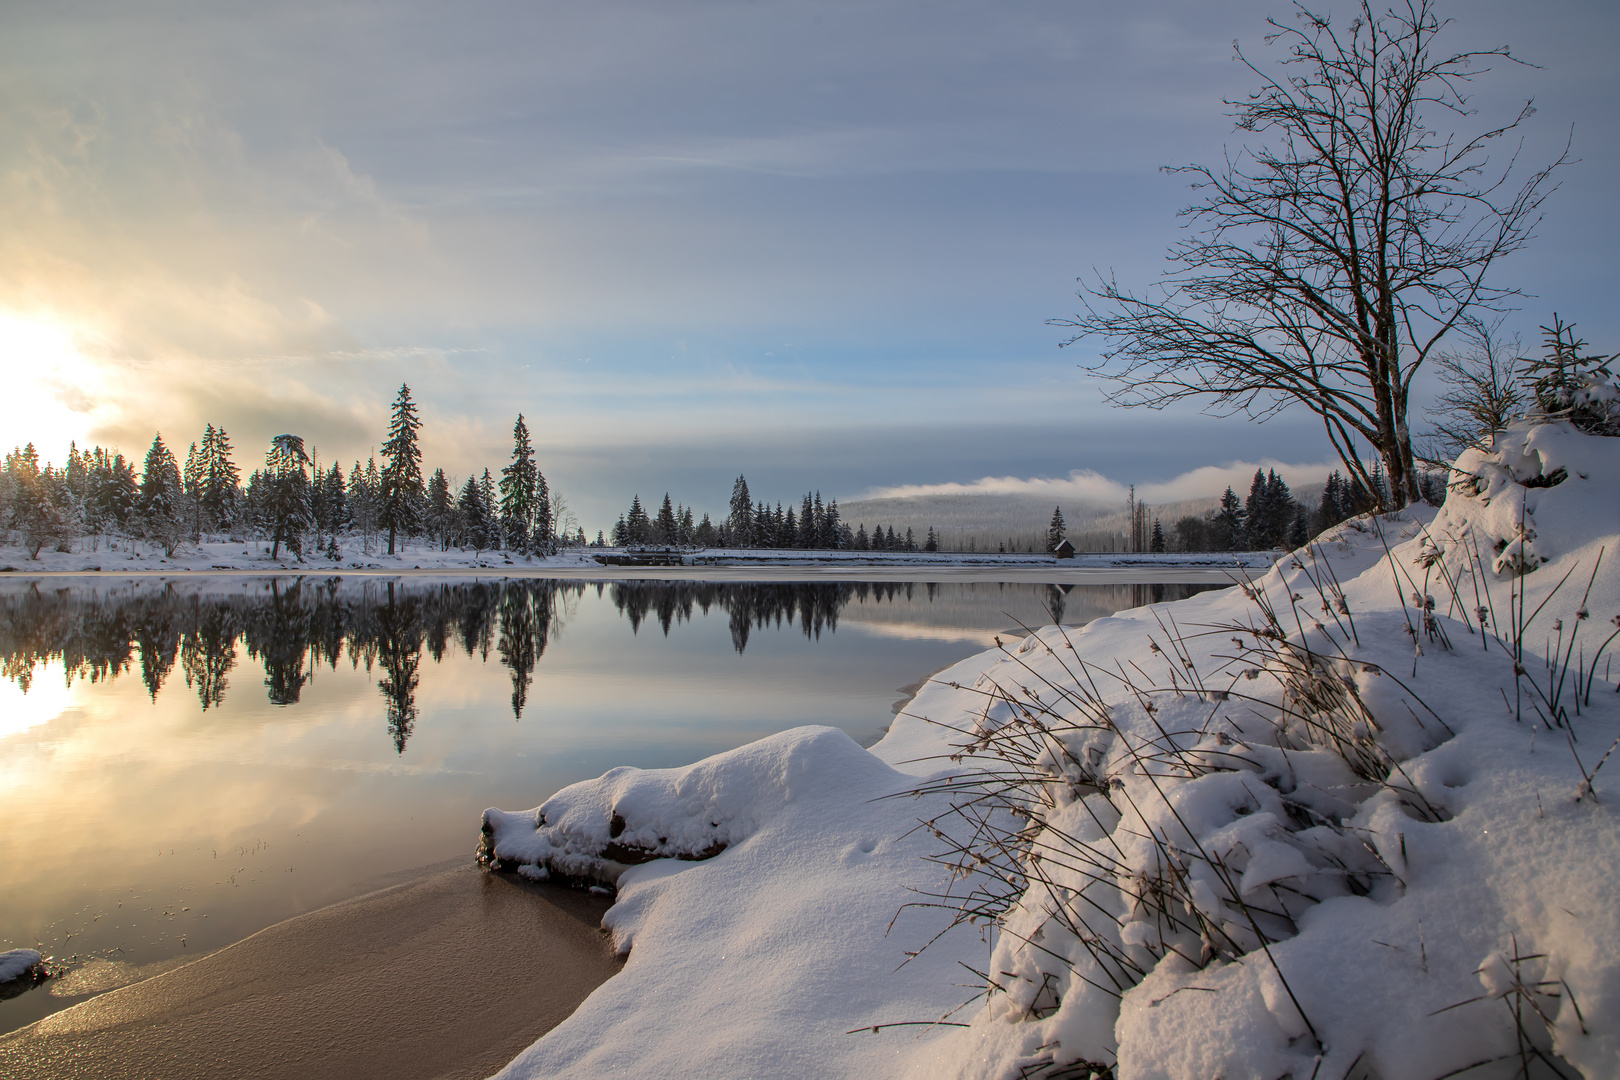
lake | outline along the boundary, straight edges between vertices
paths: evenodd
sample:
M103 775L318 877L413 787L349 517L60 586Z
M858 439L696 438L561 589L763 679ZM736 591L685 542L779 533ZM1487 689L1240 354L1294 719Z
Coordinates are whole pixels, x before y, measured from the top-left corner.
M407 877L426 866L472 857L483 808L527 809L566 785L618 766L678 766L799 724L833 724L869 746L926 676L1054 615L1071 625L1144 603L1176 599L1210 586L1017 582L455 579L188 577L8 579L0 595L0 903L0 948L33 947L66 962L67 975L0 1003L0 1031L8 1031L98 993L198 957L284 919Z

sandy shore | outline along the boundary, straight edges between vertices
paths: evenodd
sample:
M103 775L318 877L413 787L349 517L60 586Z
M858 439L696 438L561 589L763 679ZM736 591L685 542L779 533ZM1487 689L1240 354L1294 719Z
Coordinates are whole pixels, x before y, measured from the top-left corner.
M0 1038L0 1075L10 1078L138 1078L148 1080L203 1078L391 1078L485 1078L569 1014L620 966L598 924L608 902L599 896L487 874L471 866L437 873L288 920L178 969L92 999Z

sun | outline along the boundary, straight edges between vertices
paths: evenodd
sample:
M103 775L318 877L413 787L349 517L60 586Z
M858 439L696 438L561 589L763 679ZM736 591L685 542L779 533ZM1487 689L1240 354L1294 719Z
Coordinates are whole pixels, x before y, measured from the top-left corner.
M0 410L0 452L33 442L43 459L64 465L70 441L84 445L90 431L101 385L100 371L85 356L78 343L79 337L67 323L52 317L0 310L0 375L11 406Z

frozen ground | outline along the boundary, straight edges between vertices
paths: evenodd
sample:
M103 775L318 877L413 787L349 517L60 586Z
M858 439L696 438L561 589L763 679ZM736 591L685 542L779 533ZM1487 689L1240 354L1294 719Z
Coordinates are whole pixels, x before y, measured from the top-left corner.
M629 962L570 1018L516 1059L502 1076L1033 1077L1082 1061L1122 1077L1320 1077L1382 1080L1620 1074L1619 765L1603 766L1620 737L1620 700L1610 659L1620 627L1620 444L1551 425L1516 428L1461 461L1445 508L1350 522L1239 588L1123 613L1076 630L1051 627L940 672L870 753L830 728L800 728L678 770L618 770L560 792L534 811L485 813L485 848L505 868L614 885L618 899L604 922Z

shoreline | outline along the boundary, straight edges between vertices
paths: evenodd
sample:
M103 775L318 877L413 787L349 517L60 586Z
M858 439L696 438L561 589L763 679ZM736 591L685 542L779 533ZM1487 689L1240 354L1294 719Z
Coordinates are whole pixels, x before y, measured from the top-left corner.
M491 1075L573 1012L586 997L622 967L599 924L611 902L593 894L482 871L470 864L452 869L422 868L413 879L293 917L182 966L102 994L0 1037L0 1073L15 1078L166 1077L363 1078L473 1080Z
M1115 566L1039 567L1026 566L838 564L779 564L742 567L616 567L450 568L255 568L195 570L186 568L111 570L12 570L0 576L0 585L40 580L98 581L304 578L308 579L347 578L407 579L416 581L457 580L543 579L590 581L842 582L846 581L1073 584L1236 584L1246 572L1253 577L1270 569L1266 566L1194 566L1172 563L1139 563Z

